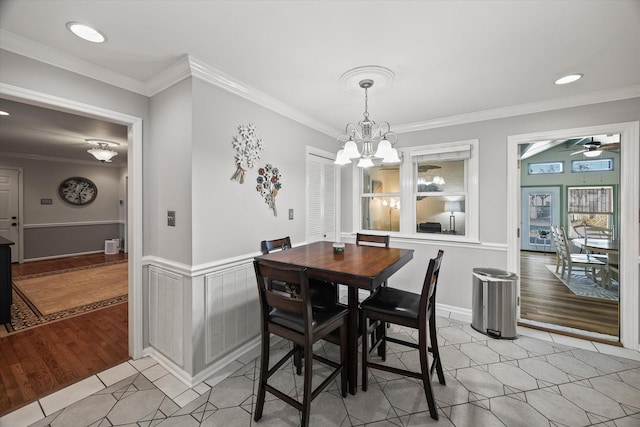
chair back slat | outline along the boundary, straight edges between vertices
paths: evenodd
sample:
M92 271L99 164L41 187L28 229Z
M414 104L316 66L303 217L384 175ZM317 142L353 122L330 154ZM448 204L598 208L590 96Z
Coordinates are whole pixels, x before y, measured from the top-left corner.
M275 265L263 260L254 260L254 267L256 275L260 301L264 313L269 313L271 309L276 308L290 312L300 314L305 314L307 307L309 316L311 312L311 306L309 298L307 270L306 268L298 268ZM299 297L295 297L289 294L273 289L272 282L282 282L299 287L300 291Z
M379 246L389 248L390 239L390 235L376 235L357 233L356 240L356 244L358 245L362 244L372 246Z
M273 240L263 240L260 245L262 254L267 254L273 251L278 250L285 250L291 248L291 240L289 236Z
M435 305L436 296L436 292L440 269L444 252L443 250L439 250L436 258L430 259L427 271L423 284L420 303L419 315L425 317L419 321L424 323L428 320Z

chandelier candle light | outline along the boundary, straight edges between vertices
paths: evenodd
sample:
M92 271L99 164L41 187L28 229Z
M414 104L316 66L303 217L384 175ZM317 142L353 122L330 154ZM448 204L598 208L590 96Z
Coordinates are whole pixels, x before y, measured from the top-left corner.
M368 106L368 89L372 87L375 82L371 79L364 79L359 81L359 85L365 92L365 103L364 120L360 121L357 126L352 123L346 125L345 132L337 137L337 141L341 147L336 156L335 164L342 165L351 163L352 159L359 158L358 167L366 168L373 166L373 158L382 159L382 163L401 163L397 150L392 146L397 142L398 138L396 133L390 130L390 125L387 121L378 125L373 121L369 119ZM377 143L377 148L374 153L374 143ZM358 144L361 144L362 150L358 150ZM393 139L392 143L389 139Z

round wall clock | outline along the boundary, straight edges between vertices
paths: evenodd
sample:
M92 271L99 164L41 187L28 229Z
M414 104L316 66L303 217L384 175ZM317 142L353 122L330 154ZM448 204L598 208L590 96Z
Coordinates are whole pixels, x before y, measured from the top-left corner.
M64 180L59 187L59 196L66 202L73 205L85 205L94 201L97 196L97 186L90 180L83 177L72 177Z

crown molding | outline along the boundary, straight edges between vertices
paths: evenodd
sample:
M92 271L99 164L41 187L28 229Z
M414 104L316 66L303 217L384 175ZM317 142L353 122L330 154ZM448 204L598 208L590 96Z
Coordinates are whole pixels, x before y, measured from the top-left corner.
M398 134L471 123L517 116L581 106L640 97L640 85L634 85L615 89L592 92L569 97L558 98L535 102L468 113L429 120L397 125L394 125L394 131Z
M196 77L246 99L322 133L333 137L340 132L288 105L265 93L244 83L225 73L189 55L189 61L191 68L191 74Z
M4 30L0 29L0 48L17 54L23 56L60 68L118 87L140 94L145 94L145 87L143 83L137 80L116 72L110 70L79 58L75 56Z
M184 55L170 66L166 68L145 83L144 95L151 97L159 93L177 83L187 78L192 76L192 72L189 57L188 55Z
M106 69L67 53L0 29L0 48L51 65L133 92L150 97L189 77L196 77L255 103L324 134L333 137L341 132L262 92L189 55L185 55L148 81L142 82L119 73ZM586 105L640 97L640 85L630 86L578 95L480 111L421 121L394 125L394 132L405 133L536 113Z
M26 159L30 160L77 164L102 167L117 168L127 168L127 162L121 163L103 163L96 160L87 160L66 158L33 154L9 152L0 152L1 157Z

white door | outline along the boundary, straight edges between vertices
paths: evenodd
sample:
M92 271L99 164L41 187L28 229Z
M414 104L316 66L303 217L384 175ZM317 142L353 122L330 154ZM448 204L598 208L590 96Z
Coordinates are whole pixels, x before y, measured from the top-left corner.
M551 234L551 225L561 226L560 219L560 186L550 186L548 187L523 187L521 190L521 203L522 227L521 250L549 252L555 251Z
M308 243L322 240L333 241L337 241L336 230L336 167L332 159L313 153L307 153L307 159L306 163L307 171L307 213L307 234L306 238Z
M19 262L19 214L18 210L19 206L19 171L8 169L0 169L0 236L15 242L11 247L11 262Z

